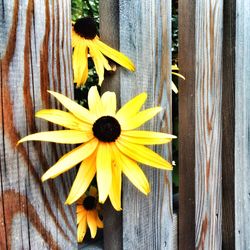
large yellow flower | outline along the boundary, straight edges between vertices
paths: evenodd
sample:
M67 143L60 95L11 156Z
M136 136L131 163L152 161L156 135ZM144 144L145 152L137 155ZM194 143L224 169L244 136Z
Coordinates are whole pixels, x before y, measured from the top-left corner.
M78 242L82 242L84 238L87 231L87 226L89 227L91 235L91 238L95 238L97 232L97 228L103 228L103 223L100 219L98 214L98 210L100 209L97 198L97 189L91 185L88 195L84 194L77 202L76 213L77 211L77 226L78 224L77 233L77 238Z
M99 202L104 203L108 195L115 209L120 210L121 190L121 173L123 172L128 178L139 190L145 194L149 193L150 189L148 181L143 172L136 162L138 162L160 169L172 170L172 165L167 161L150 149L143 145L161 144L170 142L175 136L166 133L147 131L141 131L135 130L162 110L161 106L139 111L146 100L148 94L144 93L137 96L125 104L121 109L116 112L116 96L114 92L105 92L100 98L96 85L89 90L88 99L89 110L83 107L61 94L55 92L49 91L69 112L53 109L42 110L36 113L36 116L57 124L64 126L67 130L44 132L29 135L20 140L18 143L31 140L46 141L73 144L82 143L81 145L66 154L42 176L42 181L54 178L80 163L80 167L66 202L67 204L71 204L84 194L96 173L99 196Z
M135 69L134 65L130 59L123 54L105 44L106 43L101 42L97 34L96 24L92 18L86 17L77 20L72 28L72 47L74 48L73 55L73 62L74 80L77 84L77 86L83 85L86 81L88 77L88 54L92 57L99 79L99 85L101 85L104 79L104 69L108 70L112 70L111 66L109 65L108 60L104 57L106 56L122 66L129 70L134 71Z

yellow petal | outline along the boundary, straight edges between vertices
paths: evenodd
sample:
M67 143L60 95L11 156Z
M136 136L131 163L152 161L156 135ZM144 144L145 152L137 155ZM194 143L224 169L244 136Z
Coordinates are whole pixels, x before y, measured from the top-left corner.
M155 107L153 108L147 109L143 111L140 112L134 116L126 120L123 120L121 123L120 120L119 120L122 130L131 130L139 127L149 120L151 119L163 109L160 107Z
M116 116L117 119L122 122L123 121L133 116L138 113L142 106L145 102L147 98L147 93L141 93L129 101L124 105L122 107L117 113Z
M162 169L171 170L172 170L172 165L158 154L148 148L141 145L134 144L126 142L121 141L123 140L118 139L115 143L119 150L124 154L134 160L150 166Z
M173 93L178 94L178 89L176 85L175 85L173 81L171 83L171 89L175 92Z
M74 75L74 82L77 82L75 83L80 84L82 79L83 74L88 66L88 49L86 44L84 40L80 40L75 47L73 53L73 60L72 60Z
M118 162L118 163L122 169L123 172L136 188L137 188L143 193L146 195L150 192L150 186L147 178L144 173L135 161L132 160L124 155L120 153L120 158Z
M91 238L95 238L97 231L97 226L95 218L96 218L95 213L95 211L88 211L87 214L87 223L91 233Z
M96 71L98 75L99 79L99 83L100 87L104 79L104 68L107 70L112 70L111 66L109 65L108 61L102 54L98 49L93 42L93 41L88 40L88 46L90 50L89 52L92 57L93 61L95 65Z
M72 47L74 48L78 43L79 41L80 43L80 40L84 39L82 38L78 35L76 33L72 27Z
M74 181L71 189L65 204L71 204L80 198L86 191L95 175L96 171L96 167L95 162L96 159L95 154L92 154L89 158L85 159L81 164L76 177Z
M96 72L98 76L99 82L98 80L98 85L100 85L101 87L103 80L104 82L104 68L103 64L101 60L95 57L93 57L93 61L95 66Z
M100 203L104 203L109 193L110 188L112 181L112 177L111 158L111 150L109 144L100 142L97 151L96 167L97 169L97 183L99 194L99 201Z
M76 212L79 213L85 213L85 211L86 211L82 205L78 205L76 209Z
M78 242L82 242L85 236L87 229L87 217L85 216L81 221L78 226L77 231L77 240Z
M69 152L59 159L59 161L48 170L46 172L42 177L43 182L50 178L54 178L70 169L83 160L89 157L95 150L98 144L98 140L97 139L93 139L87 143L76 148Z
M171 69L174 70L179 70L179 67L175 64L171 66Z
M109 71L113 70L109 64L108 60L107 60L99 50L96 45L94 41L93 43L93 40L86 40L88 41L88 45L90 49L90 55L94 58L99 60L102 64L105 69Z
M85 84L87 80L88 76L88 64L85 68L85 69L82 73L81 79L79 83L78 82L76 86L77 88Z
M145 145L162 144L170 142L172 139L177 138L176 136L169 134L159 132L145 131L141 131L133 130L131 131L122 131L120 137L123 141L127 141L131 143L141 144Z
M88 94L88 101L89 111L97 118L101 116L102 116L103 112L103 108L102 106L101 99L96 86L92 86L89 91Z
M98 228L103 228L103 221L101 221L96 211L96 223Z
M94 116L85 108L78 104L74 101L63 95L56 92L51 91L47 91L52 95L66 108L71 112L72 112L74 116L83 121L92 124L95 120L95 116Z
M73 115L71 113L55 109L45 109L37 112L35 116L46 120L65 127L68 128L76 130L87 131L91 131L92 129L92 125L91 125L82 121L78 119Z
M185 77L179 73L173 72L172 73L172 74L177 76L183 79L184 81L185 79Z
M106 92L102 95L101 100L103 108L103 115L106 115L115 116L116 108L116 94L114 92L110 92L108 91Z
M114 208L118 211L122 210L121 209L121 186L122 182L121 173L121 169L118 164L113 163L112 166L112 184L110 189L110 193L109 194L110 200Z
M78 212L77 215L77 223L78 225L85 216L86 218L86 210L82 211L84 212Z
M18 144L23 142L26 141L45 141L58 143L69 144L76 144L86 142L90 140L94 137L92 132L86 132L74 130L59 130L61 131L56 131L42 132L29 135L21 139L18 143Z
M103 54L111 59L117 63L131 71L134 71L135 69L135 67L132 61L126 56L122 53L110 47L104 43L99 40L100 39L95 39L94 42L96 46Z

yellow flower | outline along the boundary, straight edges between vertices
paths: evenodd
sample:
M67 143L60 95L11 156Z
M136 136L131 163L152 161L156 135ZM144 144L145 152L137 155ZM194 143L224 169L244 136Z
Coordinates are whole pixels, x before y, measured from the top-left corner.
M150 149L143 145L161 144L170 142L175 136L161 132L143 131L135 130L153 117L162 110L161 106L139 111L146 100L148 94L144 93L137 96L125 104L121 109L116 112L116 96L114 92L106 92L100 97L96 86L90 88L88 96L88 100L89 110L83 107L61 94L55 92L49 91L69 112L53 109L42 110L36 113L36 117L42 118L59 125L64 126L67 130L44 132L29 135L20 140L18 143L31 140L46 141L73 144L82 143L81 145L66 154L42 176L42 181L54 178L70 169L79 163L81 163L80 167L69 194L66 203L70 204L79 199L87 189L96 173L99 196L99 202L103 204L108 196L116 210L121 210L121 173L123 172L128 178L139 190L145 194L149 193L150 189L148 181L143 172L136 162L139 162L160 169L172 170L172 165L167 161Z
M89 227L91 235L91 238L95 238L97 232L97 228L103 228L103 223L100 219L98 214L98 210L100 209L97 199L97 190L95 187L91 186L88 195L84 194L77 202L76 213L77 211L77 226L78 224L77 233L77 238L78 242L82 242L86 233L87 229L87 225Z
M172 74L177 76L183 79L184 81L185 79L186 78L182 75L176 72L173 71L179 71L179 69L177 65L175 64L176 65L172 65L171 70L172 68ZM178 93L178 89L172 80L172 90L177 94Z
M72 27L72 47L74 48L73 55L73 61L74 81L79 86L85 84L88 77L88 54L92 57L99 79L99 85L101 85L104 79L104 69L109 70L113 70L109 64L105 56L111 59L117 63L131 71L134 71L135 69L133 62L127 57L123 54L114 49L113 49L101 41L97 35L96 25L93 19L89 17L78 19Z

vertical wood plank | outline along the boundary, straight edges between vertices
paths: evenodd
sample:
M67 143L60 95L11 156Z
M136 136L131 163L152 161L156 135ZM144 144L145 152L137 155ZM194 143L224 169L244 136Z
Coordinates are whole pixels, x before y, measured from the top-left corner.
M100 36L103 41L112 47L119 50L119 0L100 0L99 4L100 22ZM104 205L104 249L113 250L122 250L122 212L118 212L114 210L110 202L108 200ZM115 73L106 73L104 81L102 85L102 91L114 91L117 95L118 99L120 95L120 68L118 65ZM116 100L118 101L117 105L119 106L121 100Z
M250 217L250 186L249 182L250 174L250 134L249 136L250 120L249 110L250 102L250 75L249 71L250 49L250 1L236 0L236 25L235 70L235 233L236 249L249 249L250 245L250 229L249 225Z
M34 117L35 112L44 108L54 108L59 106L48 94L47 89L59 91L68 96L72 96L71 49L70 41L71 31L71 24L70 1L55 1L51 0L39 1L30 0L24 1L0 1L0 32L1 36L0 53L1 58L0 63L0 148L1 161L0 165L0 221L0 249L76 249L76 231L75 208L64 205L74 173L66 174L56 179L42 184L40 178L45 171L65 152L66 147L48 143L32 142L16 147L17 140L30 133L53 129L53 126Z
M195 2L195 6L190 0L186 5L191 4L186 11L192 13L191 8L195 7L195 12L191 19L191 24L195 31L190 33L181 29L180 39L186 36L185 41L190 40L194 55L194 64L189 64L191 59L182 58L181 65L183 74L191 71L191 77L195 77L195 88L191 87L194 92L191 94L194 110L189 110L182 105L182 112L193 112L190 122L194 125L194 138L188 143L187 139L190 135L188 129L187 138L181 139L182 143L181 149L189 148L195 138L195 147L192 151L192 155L186 158L187 162L181 161L181 167L185 171L190 166L192 172L193 160L188 161L192 156L195 160L195 179L189 180L185 184L182 176L182 190L186 188L191 191L195 184L195 247L198 249L220 249L222 244L221 229L222 203L222 196L221 173L222 159L221 155L222 135L221 109L222 103L222 46L223 34L222 30L223 18L223 1L213 1L201 0ZM180 91L180 99L184 94L190 95L190 92L181 86ZM188 232L189 227L180 229L180 233ZM182 11L186 1L180 1ZM180 14L179 19L184 18L183 23L186 17ZM181 131L181 136L184 136L185 131ZM180 155L187 153L183 151L180 151ZM193 239L193 231L189 234ZM180 116L180 124L182 124L182 119ZM187 197L181 195L180 199ZM187 225L186 222L179 227ZM194 249L191 244L189 249ZM184 115L184 121L188 117ZM186 243L180 241L180 245ZM188 207L193 209L192 204ZM180 203L185 204L181 199ZM189 84L189 80L185 83ZM179 130L183 130L182 126Z
M179 144L178 142L179 148L179 249L184 249L191 250L195 249L195 154L195 121L194 117L195 113L195 54L195 1L180 1L179 2L179 54L179 65L182 73L186 79L185 81L180 80L179 85Z
M171 76L171 1L163 0L136 1L120 0L120 50L129 56L135 62L136 68L136 74L122 70L121 73L121 103L123 104L137 94L146 91L148 94L148 99L144 108L159 105L164 106L164 111L153 120L145 125L143 129L152 129L158 131L163 131L171 133L172 118L171 117L171 90L170 86ZM146 166L143 169L148 177L151 184L151 192L147 197L142 194L130 183L124 178L123 193L123 249L172 249L173 220L172 207L172 186L171 173L161 170L152 169ZM153 148L159 153L171 161L171 143L166 146Z
M235 140L234 136L235 130L235 33L236 9L235 0L224 1L223 22L223 82L222 105L222 249L235 249L235 206L234 208L235 196L234 192L235 184L234 178L235 176L234 166L235 152Z

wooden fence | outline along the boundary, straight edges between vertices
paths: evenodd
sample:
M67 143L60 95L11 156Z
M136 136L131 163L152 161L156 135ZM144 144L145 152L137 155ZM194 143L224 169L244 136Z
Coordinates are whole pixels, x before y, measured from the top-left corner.
M250 118L247 108L250 103L250 75L248 67L250 59L250 0L197 0L179 0L179 64L186 81L179 82L179 170L180 174L178 240L179 250L194 249L250 249L250 185L248 181L250 177L250 152L249 136ZM0 127L1 160L0 171L1 190L0 215L0 249L77 249L76 238L75 208L63 205L74 176L74 170L42 185L40 179L43 172L67 149L63 146L59 147L51 144L31 143L16 148L16 142L24 135L52 127L46 123L34 119L34 112L42 108L57 106L48 96L46 90L52 89L72 96L72 84L70 32L70 1L33 1L3 0L0 4L0 58ZM120 97L120 103L123 104L134 95L146 90L149 96L146 106L160 105L165 108L161 115L145 126L145 128L171 133L172 120L171 67L171 1L165 0L100 0L100 31L102 40L119 49L126 54L136 63L136 74L120 69L104 81L103 90L114 90ZM108 250L118 249L174 249L174 217L172 205L172 182L170 173L160 170L152 170L145 166L144 169L151 183L151 194L147 197L139 193L124 177L123 186L123 213L114 212L108 202L104 208L104 248ZM171 162L171 145L154 148Z

